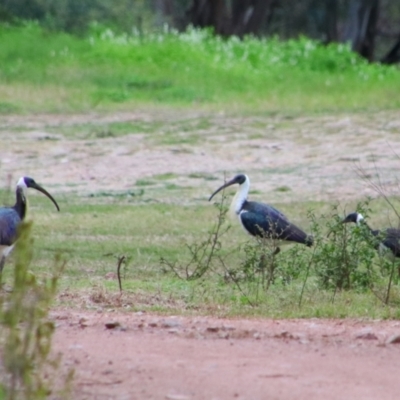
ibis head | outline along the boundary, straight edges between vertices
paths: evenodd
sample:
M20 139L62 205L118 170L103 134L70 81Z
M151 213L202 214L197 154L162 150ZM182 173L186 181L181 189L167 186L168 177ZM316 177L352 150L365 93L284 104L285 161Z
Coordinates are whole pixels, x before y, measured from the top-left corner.
M342 223L351 223L360 224L364 219L364 218L360 213L356 212L353 212L349 214L342 220Z
M210 196L209 201L219 192L224 189L232 185L237 184L242 185L246 183L249 187L250 183L248 176L243 174L239 174L221 186Z
M237 184L239 185L239 189L234 197L230 207L230 212L232 216L239 215L247 198L250 186L250 181L247 175L243 174L238 174L233 178L225 183L221 186L210 196L209 201L219 192L228 187Z
M26 197L25 193L27 188L32 188L37 190L46 195L53 203L58 211L60 211L60 209L56 201L48 191L38 184L37 184L33 178L24 176L20 178L17 184L17 199L18 197L18 192L21 194L25 202L25 197Z

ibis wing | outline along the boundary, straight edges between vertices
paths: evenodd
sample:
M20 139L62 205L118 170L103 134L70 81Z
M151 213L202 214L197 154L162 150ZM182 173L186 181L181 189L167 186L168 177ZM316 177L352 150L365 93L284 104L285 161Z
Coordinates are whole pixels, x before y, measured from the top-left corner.
M398 229L393 228L389 228L384 232L384 236L382 242L385 246L391 250L395 257L400 257L400 230Z
M273 239L291 241L304 244L310 244L310 237L298 227L290 222L284 214L269 205L252 202L247 202L242 209L240 216L241 221L245 229L251 234L255 236L265 237Z
M20 222L20 218L17 212L12 208L0 208L0 245L4 245L8 246L12 245L17 235L17 227Z

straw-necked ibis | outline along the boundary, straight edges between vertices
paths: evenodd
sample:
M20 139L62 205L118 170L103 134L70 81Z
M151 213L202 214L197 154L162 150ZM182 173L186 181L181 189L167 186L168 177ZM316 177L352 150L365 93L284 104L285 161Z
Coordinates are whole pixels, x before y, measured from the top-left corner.
M371 228L369 226L362 215L357 212L352 212L346 216L342 222L345 223L354 223L360 226L364 225L368 230L377 240L375 247L381 255L389 255L393 259L400 258L400 229L392 228L386 228L382 230L374 230Z
M17 183L16 192L16 204L12 207L4 207L0 208L0 273L2 272L6 258L12 250L16 241L18 232L18 227L21 221L25 218L27 210L27 201L26 192L27 188L33 188L41 192L51 199L59 212L59 206L53 197L42 187L29 177L21 177Z
M231 204L230 209L231 213L237 215L242 226L250 235L270 239L274 241L292 242L304 244L311 247L313 243L313 237L307 234L288 220L288 219L282 212L267 204L247 200L250 185L250 181L247 175L239 174L221 186L210 196L209 201L219 192L231 185L238 184L239 188ZM276 248L277 252L279 252L279 247Z

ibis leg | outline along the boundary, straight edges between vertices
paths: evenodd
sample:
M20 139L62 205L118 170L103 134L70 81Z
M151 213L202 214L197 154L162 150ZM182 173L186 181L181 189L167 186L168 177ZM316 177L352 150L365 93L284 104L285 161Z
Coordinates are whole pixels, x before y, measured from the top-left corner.
M4 255L2 255L0 261L0 274L1 274L4 267L5 262L6 258Z
M263 272L263 285L265 290L268 290L269 286L274 282L275 276L275 270L277 266L275 257L280 251L280 247L277 247L268 255L268 259L264 253L261 257L259 263L259 267ZM265 277L265 273L266 271L266 275Z
M14 248L15 244L12 245L4 248L3 249L1 253L0 251L1 256L0 261L0 274L1 274L5 264L6 259L10 253L11 253Z

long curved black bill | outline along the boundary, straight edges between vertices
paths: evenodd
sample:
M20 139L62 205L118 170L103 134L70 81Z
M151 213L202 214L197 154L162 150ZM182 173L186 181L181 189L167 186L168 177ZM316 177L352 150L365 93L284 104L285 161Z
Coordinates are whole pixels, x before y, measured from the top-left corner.
M236 183L237 183L235 179L232 179L224 184L215 191L210 197L208 201L212 201L210 200L219 192L227 187Z
M31 186L31 187L41 192L47 196L54 204L56 207L59 212L60 210L60 209L56 201L49 192L48 192L42 187L39 184L35 183Z

